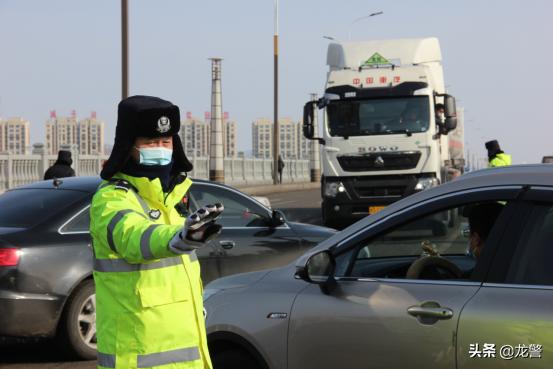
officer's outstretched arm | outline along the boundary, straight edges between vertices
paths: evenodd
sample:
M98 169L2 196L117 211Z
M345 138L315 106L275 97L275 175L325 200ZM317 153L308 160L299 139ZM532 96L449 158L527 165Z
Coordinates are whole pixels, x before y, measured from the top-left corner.
M132 194L121 191L115 191L111 189L101 190L94 196L90 210L91 220L90 230L95 240L101 240L101 242L95 241L94 248L96 258L105 259L115 256L121 257L130 263L141 263L156 259L175 256L174 252L169 249L169 243L175 235L181 232L183 225L176 225L156 224L147 218L139 204L135 202Z
M198 248L202 246L211 239L215 238L221 233L222 226L214 222L216 221L224 210L224 206L219 203L212 205L208 205L198 210L189 216L186 220L182 231L176 234L169 244L169 248L176 253L184 253Z

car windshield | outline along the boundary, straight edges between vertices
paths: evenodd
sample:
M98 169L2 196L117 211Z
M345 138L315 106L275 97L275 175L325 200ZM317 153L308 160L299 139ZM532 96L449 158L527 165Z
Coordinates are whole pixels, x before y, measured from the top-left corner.
M18 189L16 190L8 191L0 196L0 227L29 228L38 224L50 217L61 212L68 207L78 201L88 196L88 192L54 189Z
M328 123L329 132L331 136L358 136L425 132L429 129L430 113L428 97L424 96L409 97L343 101L331 101L327 107Z

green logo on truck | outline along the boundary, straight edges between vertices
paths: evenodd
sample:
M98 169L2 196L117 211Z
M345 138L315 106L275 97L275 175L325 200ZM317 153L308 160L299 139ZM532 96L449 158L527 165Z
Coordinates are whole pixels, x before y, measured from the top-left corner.
M387 65L391 64L390 61L389 61L377 52L376 52L368 59L362 64L366 66L381 65Z

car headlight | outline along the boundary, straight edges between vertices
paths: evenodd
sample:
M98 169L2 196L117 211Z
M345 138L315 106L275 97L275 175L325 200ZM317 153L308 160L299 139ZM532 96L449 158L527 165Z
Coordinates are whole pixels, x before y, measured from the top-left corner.
M329 197L334 198L339 194L337 193L342 193L346 191L345 186L340 182L327 182L326 184L325 182L324 193L325 197Z
M438 185L439 184L439 180L438 179L433 177L428 177L430 178L419 178L417 183L415 187L415 191L420 191L429 189Z
M221 289L206 288L203 292L203 302L205 303L209 298L222 291Z

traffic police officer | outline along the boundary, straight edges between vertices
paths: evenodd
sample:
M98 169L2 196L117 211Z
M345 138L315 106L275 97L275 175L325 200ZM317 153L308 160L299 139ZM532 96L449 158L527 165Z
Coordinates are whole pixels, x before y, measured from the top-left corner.
M511 155L505 154L501 149L497 140L492 140L485 143L485 146L488 152L488 156L489 162L488 167L493 168L491 167L508 166L512 164Z
M192 165L186 157L179 137L180 115L178 107L167 101L150 96L134 96L123 100L119 105L114 148L101 173L103 181L93 198L90 211L91 219L90 229L93 242L96 292L98 368L212 368L208 351L203 313L202 288L199 263L194 250L204 244L208 238L221 232L214 220L223 211L220 205L203 208L192 214L187 214L187 193L192 183L185 173L192 170Z

